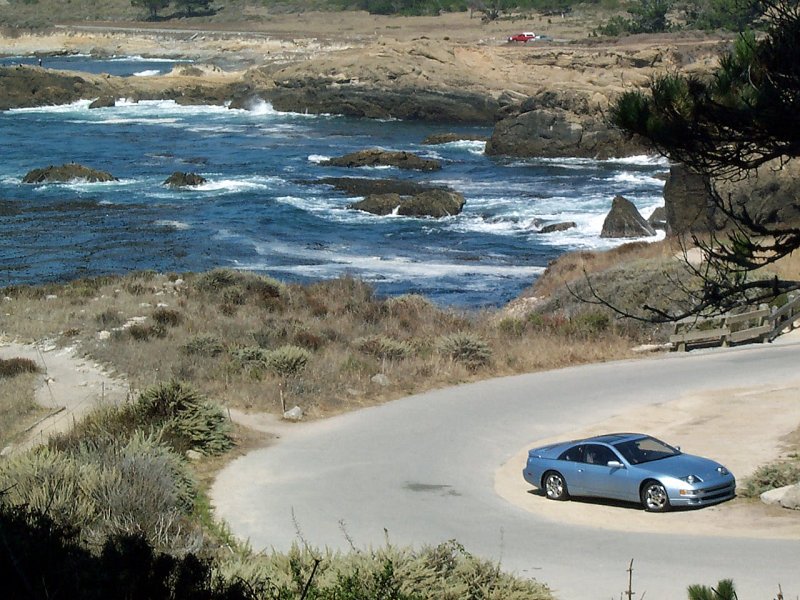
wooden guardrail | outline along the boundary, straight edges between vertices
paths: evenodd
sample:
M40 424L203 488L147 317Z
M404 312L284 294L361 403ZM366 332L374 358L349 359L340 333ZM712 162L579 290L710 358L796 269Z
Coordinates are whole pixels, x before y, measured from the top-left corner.
M743 311L735 311L719 317L711 318L694 318L684 319L675 323L674 331L670 338L673 348L679 351L685 351L690 346L704 345L703 346L727 345L749 342L771 342L787 329L792 330L800 317L800 293L791 293L786 304L780 307L761 305L757 308L747 308Z

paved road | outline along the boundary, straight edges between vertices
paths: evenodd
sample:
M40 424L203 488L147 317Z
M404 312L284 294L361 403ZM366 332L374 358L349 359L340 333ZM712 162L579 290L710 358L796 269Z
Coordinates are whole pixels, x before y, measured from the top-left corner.
M254 548L287 549L300 533L312 545L349 548L345 534L360 546L383 544L385 527L393 543L424 544L457 538L470 552L502 561L503 567L548 583L563 600L618 599L625 586L628 560L635 558L634 591L650 600L685 598L688 583L712 584L725 577L734 577L741 599L772 599L780 582L789 599L800 594L800 540L766 540L612 532L555 524L511 505L493 493L494 471L528 442L592 424L635 407L676 399L684 393L800 381L800 341L772 345L603 364L505 378L431 392L288 430L274 446L241 457L221 473L211 493L220 517L227 521L235 534L250 539Z

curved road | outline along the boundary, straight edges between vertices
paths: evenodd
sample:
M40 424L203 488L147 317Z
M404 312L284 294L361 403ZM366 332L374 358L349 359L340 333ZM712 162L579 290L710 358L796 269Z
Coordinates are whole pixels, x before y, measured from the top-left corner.
M504 568L546 582L562 600L617 599L626 586L628 561L634 557L634 592L653 600L686 598L686 586L692 583L716 584L720 578L734 578L740 598L773 598L780 583L788 598L800 594L800 540L774 540L626 533L557 524L518 508L494 494L494 471L527 443L591 424L636 407L673 400L688 393L765 384L777 385L800 381L800 343L794 340L759 346L594 365L504 378L430 392L330 419L287 428L275 445L239 458L219 474L211 494L219 516L227 521L236 535L250 540L254 548L286 550L299 535L311 545L349 549L349 537L358 547L385 543L385 528L392 543L420 545L456 538L473 554L501 561Z

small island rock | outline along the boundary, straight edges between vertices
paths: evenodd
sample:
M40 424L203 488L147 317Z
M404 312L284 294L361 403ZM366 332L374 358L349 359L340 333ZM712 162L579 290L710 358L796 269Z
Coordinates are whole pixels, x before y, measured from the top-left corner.
M606 238L621 238L655 236L655 231L641 215L633 203L623 197L618 195L613 200L611 209L606 218L603 224L600 236Z
M460 213L465 203L464 197L460 193L444 190L432 189L410 196L402 196L398 194L375 194L367 196L364 200L351 204L350 208L378 215L388 215L394 213L404 216L441 218L455 215Z
M409 152L401 151L390 151L374 148L354 152L319 163L325 166L355 167L374 166L391 166L402 169L426 171L435 171L441 169L441 162L434 159L426 159Z
M555 223L543 226L539 229L538 233L542 234L546 234L568 230L576 227L576 223L571 221L567 222L563 222Z
M47 167L34 169L28 172L23 178L23 183L66 182L77 180L83 180L91 183L100 182L116 181L117 180L114 176L107 172L93 169L76 163L69 163L64 165L56 166L51 165Z
M169 176L164 182L164 185L172 187L185 187L201 185L207 181L205 178L195 173L189 173L176 171Z

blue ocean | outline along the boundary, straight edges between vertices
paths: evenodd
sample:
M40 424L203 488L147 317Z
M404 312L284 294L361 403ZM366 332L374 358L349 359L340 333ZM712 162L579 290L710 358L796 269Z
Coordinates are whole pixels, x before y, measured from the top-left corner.
M606 161L582 159L512 159L485 156L483 142L457 142L433 146L420 144L428 134L450 132L489 136L491 129L277 112L265 101L246 111L216 106L180 106L171 101L119 101L115 107L89 110L89 100L62 106L11 110L0 113L0 138L4 152L0 167L0 286L48 282L145 269L180 272L226 267L262 272L285 281L308 282L348 274L372 283L379 294L421 293L440 304L471 308L502 305L532 283L552 259L569 250L608 248L621 242L599 238L602 223L616 193L631 199L645 216L662 203L663 177L669 167L663 159L645 156ZM354 200L317 180L341 176L406 179L450 186L467 198L463 214L439 220L393 216L379 217L346 208ZM442 160L444 169L429 174L387 168L351 169L321 166L323 159L370 147L409 151ZM111 172L119 181L108 183L22 184L28 170L72 161ZM72 58L69 68L143 77L171 69L175 61L132 59L94 60ZM209 181L198 188L175 190L162 184L173 171L197 172ZM534 222L576 221L576 229L545 235L536 233Z

